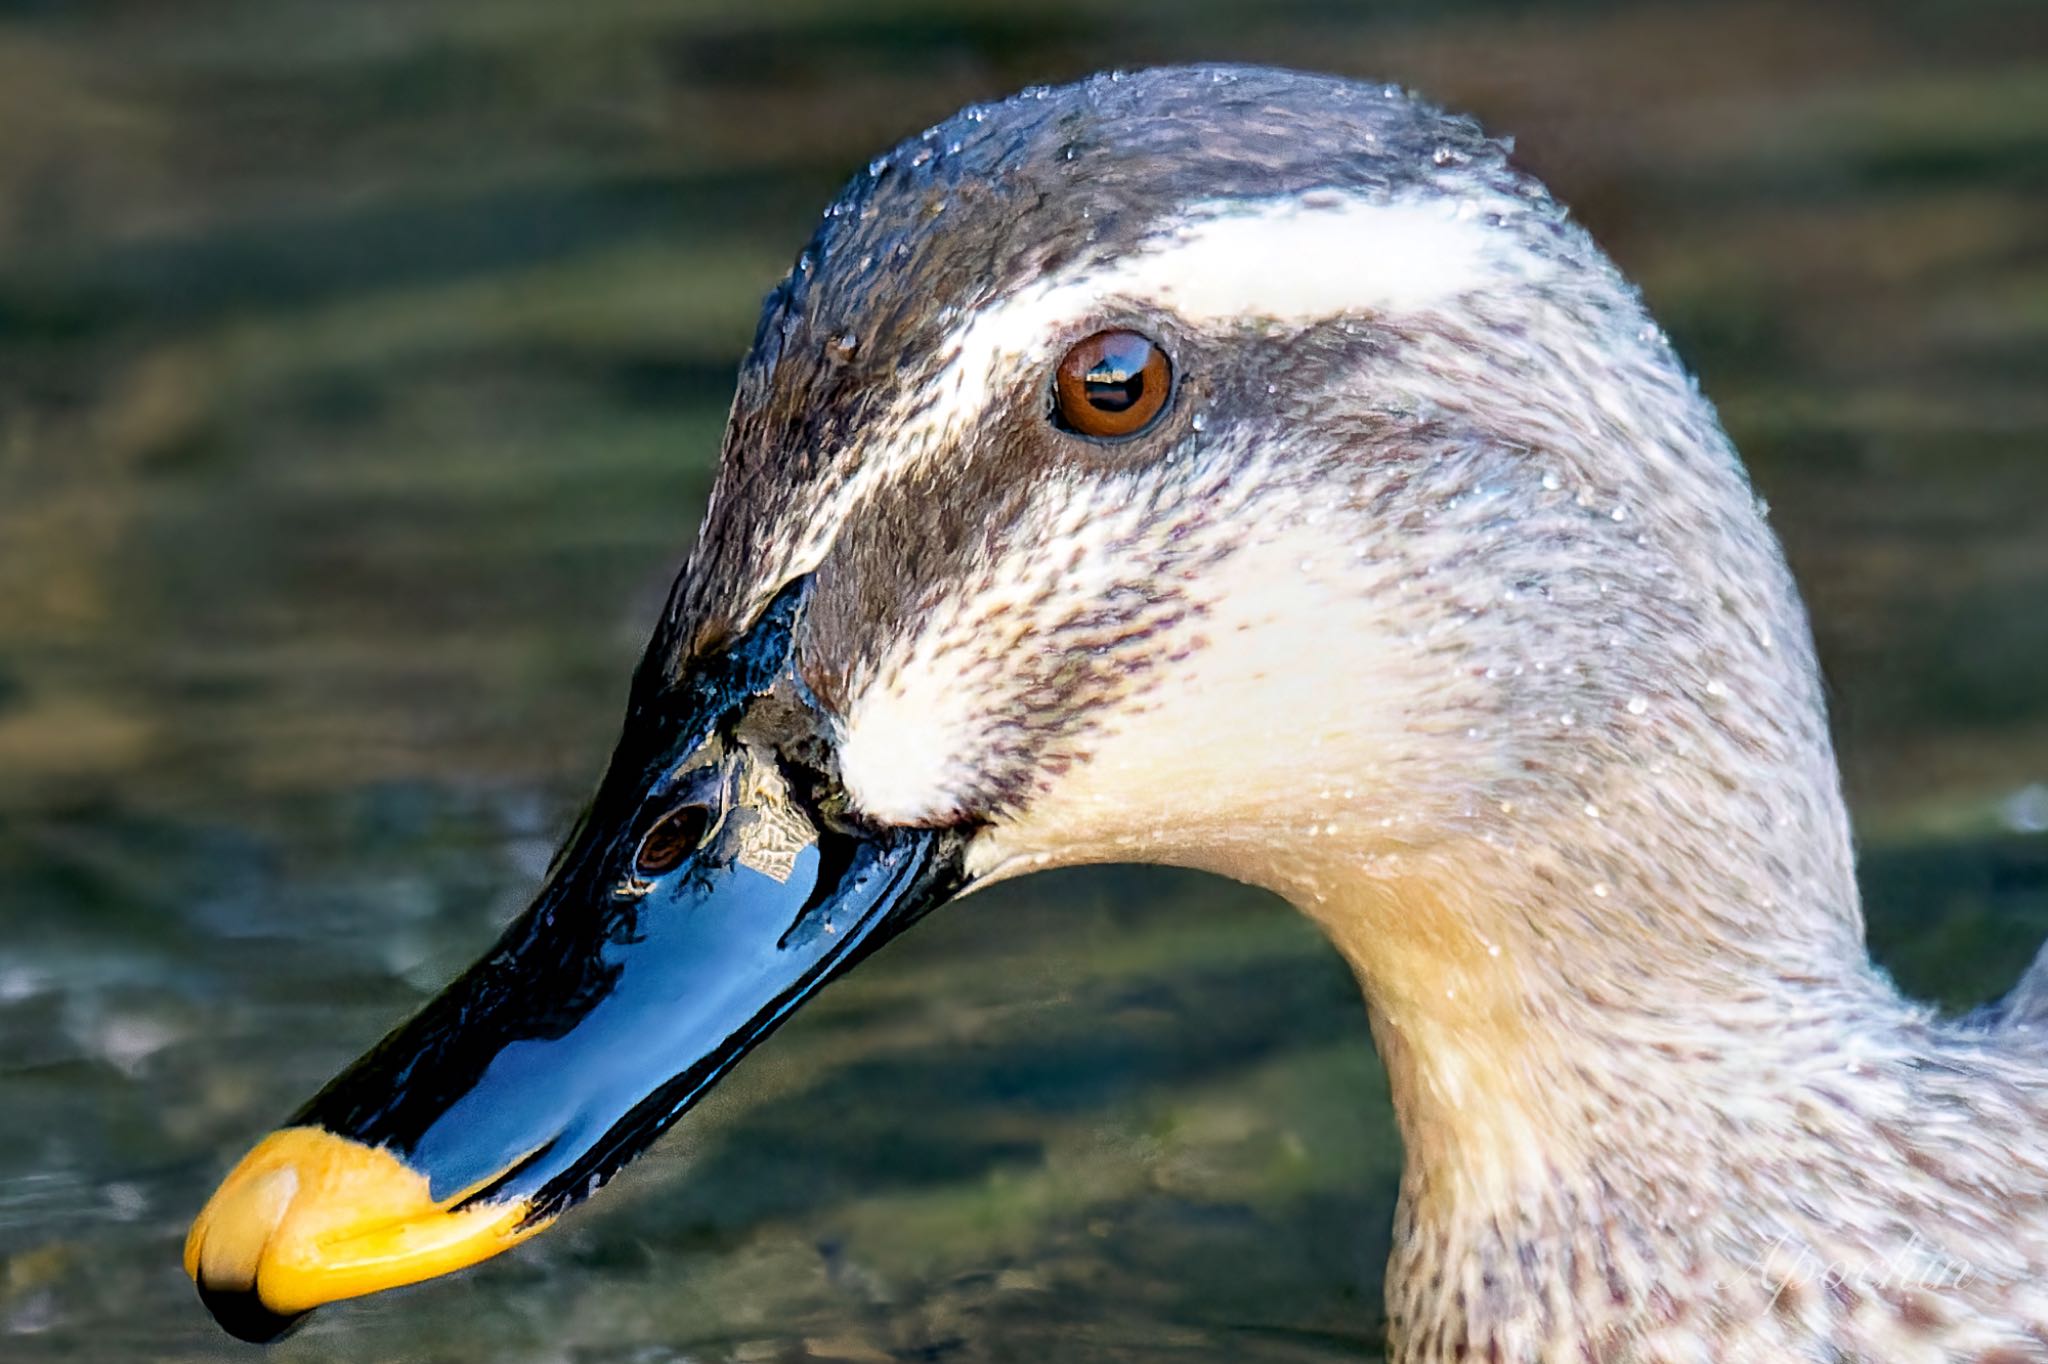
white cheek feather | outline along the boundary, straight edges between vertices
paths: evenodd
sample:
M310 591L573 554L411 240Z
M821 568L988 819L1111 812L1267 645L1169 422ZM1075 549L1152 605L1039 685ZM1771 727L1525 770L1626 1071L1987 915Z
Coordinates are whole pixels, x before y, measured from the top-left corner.
M978 709L987 699L955 678L950 686L925 649L926 656L902 666L895 676L911 673L919 684L870 686L860 697L840 735L838 753L842 777L860 810L873 818L890 824L919 824L943 820L953 815L971 772L963 767L977 739Z
M1090 758L1047 780L1020 819L991 830L976 848L976 873L992 878L1055 861L1147 861L1193 866L1261 884L1277 850L1297 861L1307 842L1349 848L1435 813L1430 807L1442 794L1443 731L1461 732L1478 697L1474 679L1416 636L1391 569L1355 560L1353 537L1337 526L1296 523L1235 554L1205 587L1207 612L1188 629L1208 642L1162 670L1154 687L1104 716L1085 742ZM1488 768L1487 745L1458 742L1468 781ZM1419 714L1417 696L1433 698Z
M934 385L908 394L874 429L892 434L866 456L819 526L820 554L837 523L867 491L946 451L958 432L984 420L986 408L1023 366L1047 363L1050 346L1114 302L1171 311L1188 325L1216 327L1243 322L1307 325L1334 317L1415 315L1482 288L1530 279L1547 265L1498 224L1518 207L1507 200L1382 199L1325 193L1256 204L1199 204L1115 266L1048 281L977 313L940 346L954 356ZM951 630L977 630L972 649L944 624L931 623L854 702L841 734L841 768L862 809L880 820L913 823L947 818L968 785L988 720L983 710L1009 679L958 677L961 658L1003 659L1028 641L986 637L991 625L954 621ZM1273 708L1275 696L1298 684L1312 691L1331 682L1326 668L1291 669L1275 659L1245 675L1219 673L1235 651L1224 650L1164 684L1177 698L1175 724L1161 728L1127 716L1082 780L1082 798L1100 814L1126 800L1135 807L1165 779L1200 801L1204 787L1218 800L1217 816L1243 811L1243 791L1220 792L1209 754L1187 751L1188 733L1229 734L1228 717ZM989 575L1022 595L1049 587L1065 602L1087 601L1128 565L1112 546L1126 528L1117 508L1045 508L1041 524L1021 541L1086 551L1050 585L1022 581L1045 564L1030 553ZM1262 634L1303 592L1299 563L1339 547L1290 539L1233 561L1223 584L1228 619ZM1374 623L1346 618L1355 601L1328 615L1302 613L1303 649L1329 664L1329 653L1370 650ZM1340 676L1373 676L1362 654ZM1030 613L1015 610L1001 619L1022 622ZM1303 695L1301 705L1316 708L1321 695ZM1332 758L1348 740L1332 734ZM1126 778L1146 790L1121 793Z
M1048 646L1035 635L1063 612L1095 603L1133 568L1128 545L1147 515L1138 501L1108 508L1048 486L1042 503L1027 513L1012 555L987 569L969 600L956 602L950 614L927 621L854 697L841 727L838 748L842 776L860 809L885 822L918 824L952 819L975 781L996 711L1021 685L1035 654ZM1039 552L1045 544L1058 544L1066 552L1055 560Z
M1255 881L1275 848L1299 850L1303 810L1319 810L1315 834L1359 836L1365 826L1413 818L1435 791L1430 765L1442 746L1434 725L1463 726L1473 680L1415 639L1396 584L1380 580L1400 570L1358 562L1349 529L1304 515L1266 526L1199 585L1201 611L1171 628L1170 648L1185 655L1160 666L1137 692L1111 703L1075 742L1087 760L1038 776L1037 790L1018 818L992 829L976 846L976 875L999 876L1056 861L1163 861L1194 865ZM840 739L840 771L858 807L885 822L930 823L956 817L991 740L991 726L1048 640L1040 631L1131 566L1122 509L1069 503L1049 511L1031 534L1086 551L1077 565L1062 558L1050 597L1046 560L1025 550L987 576L1006 587L976 594L976 612L932 621L852 699ZM1426 718L1412 714L1416 695L1436 698ZM1210 525L1213 534L1235 535L1228 516ZM1172 819L1162 821L1163 792L1172 792ZM1246 744L1256 745L1260 761L1247 762Z

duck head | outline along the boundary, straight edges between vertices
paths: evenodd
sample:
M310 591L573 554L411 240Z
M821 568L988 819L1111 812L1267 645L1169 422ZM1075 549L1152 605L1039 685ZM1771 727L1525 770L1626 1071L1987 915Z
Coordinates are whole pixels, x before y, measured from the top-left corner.
M1531 1089L1523 1047L1562 999L1671 991L1672 981L1830 955L1856 934L1844 832L1801 610L1733 451L1629 285L1501 145L1395 89L1274 71L1206 67L1104 77L968 110L878 159L846 189L767 306L741 376L706 521L633 682L624 732L596 797L532 905L478 964L303 1107L234 1170L192 1228L185 1263L224 1326L263 1339L318 1304L444 1273L518 1243L596 1189L816 990L934 907L973 887L1049 865L1141 860L1201 868L1274 889L1322 923L1361 976L1403 1105L1481 1111L1474 1094ZM1754 854L1817 912L1795 916L1711 896L1651 897L1684 857L1709 879Z

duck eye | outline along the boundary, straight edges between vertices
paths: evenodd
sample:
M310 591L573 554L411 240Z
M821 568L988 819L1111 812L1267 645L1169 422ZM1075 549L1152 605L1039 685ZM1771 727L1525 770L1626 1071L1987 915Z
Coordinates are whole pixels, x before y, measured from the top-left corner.
M635 857L636 871L645 876L661 875L673 869L700 847L711 826L713 812L704 804L688 804L676 808L663 815L643 836Z
M1119 439L1134 435L1147 428L1165 407L1172 389L1172 367L1164 351L1146 336L1130 330L1107 330L1090 336L1071 347L1060 362L1055 375L1055 408L1059 426L1078 434L1105 439Z

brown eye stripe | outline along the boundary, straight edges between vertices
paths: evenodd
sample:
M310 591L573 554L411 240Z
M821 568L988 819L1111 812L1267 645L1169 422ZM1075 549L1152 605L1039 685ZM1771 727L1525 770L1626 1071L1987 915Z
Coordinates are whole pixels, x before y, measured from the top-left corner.
M1055 374L1055 407L1059 424L1070 431L1097 438L1116 439L1134 435L1147 428L1165 407L1173 384L1172 367L1163 350L1142 334L1127 330L1105 330L1074 344L1061 360Z

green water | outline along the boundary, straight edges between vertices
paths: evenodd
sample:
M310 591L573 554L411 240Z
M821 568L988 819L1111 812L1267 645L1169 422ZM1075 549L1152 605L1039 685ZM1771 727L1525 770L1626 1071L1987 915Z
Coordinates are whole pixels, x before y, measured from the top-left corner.
M1875 947L1911 988L1961 1006L2002 990L2048 928L2048 221L2048 11L2036 3L1360 4L1081 4L397 0L136 0L123 4L0 3L0 1360L254 1360L207 1321L175 1263L184 1224L232 1157L481 948L527 893L609 746L628 670L702 506L733 367L755 312L837 182L882 146L975 98L1113 63L1233 56L1403 79L1506 130L1647 290L1744 448L1813 606L1864 851ZM602 1199L514 1254L461 1276L329 1311L273 1352L281 1361L1324 1360L1372 1355L1397 1149L1358 1002L1336 959L1282 907L1200 878L1113 870L1003 888L938 916L811 1006Z

